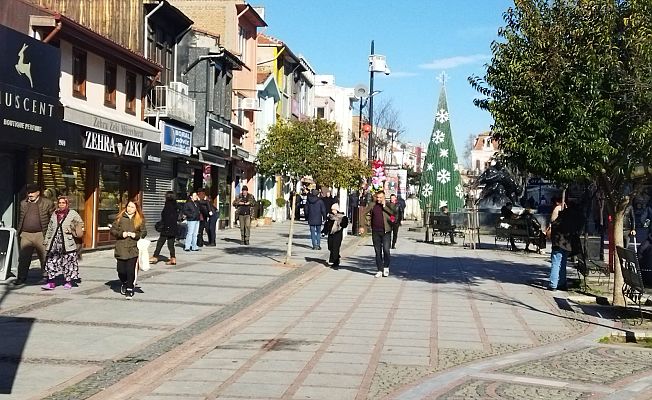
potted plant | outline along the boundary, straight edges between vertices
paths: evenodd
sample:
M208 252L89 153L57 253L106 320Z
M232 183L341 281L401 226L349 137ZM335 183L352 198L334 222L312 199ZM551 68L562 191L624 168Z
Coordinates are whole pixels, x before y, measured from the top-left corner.
M287 203L285 199L281 197L280 197L276 199L276 206L273 213L274 217L273 220L276 221L281 221L285 219L286 211L286 203Z
M261 217L263 220L263 224L266 225L270 225L272 220L271 216L269 216L267 211L268 209L271 205L271 201L270 201L266 199L261 199L259 202L260 205L262 210Z

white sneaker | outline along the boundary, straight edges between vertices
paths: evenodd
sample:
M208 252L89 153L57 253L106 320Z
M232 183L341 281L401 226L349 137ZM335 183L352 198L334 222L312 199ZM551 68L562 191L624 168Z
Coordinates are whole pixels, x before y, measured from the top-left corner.
M389 268L384 268L382 276L383 275L384 277L388 277L389 275Z
M382 275L383 275L381 271L378 271L375 275L376 278L382 277Z

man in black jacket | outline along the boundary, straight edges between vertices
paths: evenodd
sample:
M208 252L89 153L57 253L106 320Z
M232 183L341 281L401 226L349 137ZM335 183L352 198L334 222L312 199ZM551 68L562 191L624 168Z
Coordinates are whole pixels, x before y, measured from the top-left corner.
M241 234L241 244L249 245L251 221L251 209L255 204L255 198L248 192L248 188L245 184L241 189L241 193L233 202L233 206L236 207L236 214L238 217Z
M204 230L208 231L207 227L207 223L210 216L209 206L205 189L201 188L197 191L197 195L199 199L197 203L200 212L200 216L199 229L197 239L197 244L200 248L204 246Z

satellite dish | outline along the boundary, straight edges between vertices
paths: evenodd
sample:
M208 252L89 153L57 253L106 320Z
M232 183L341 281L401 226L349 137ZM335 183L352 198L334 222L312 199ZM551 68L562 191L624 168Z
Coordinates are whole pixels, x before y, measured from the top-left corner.
M357 85L354 89L354 93L355 97L359 97L360 98L369 96L368 95L368 89L365 85L359 84L361 85Z

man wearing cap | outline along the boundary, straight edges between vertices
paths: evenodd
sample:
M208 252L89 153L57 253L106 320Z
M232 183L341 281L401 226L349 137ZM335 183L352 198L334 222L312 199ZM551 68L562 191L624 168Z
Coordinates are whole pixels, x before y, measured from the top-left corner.
M29 184L26 188L27 195L25 200L21 201L17 230L20 238L20 249L17 280L13 281L15 285L20 285L26 282L33 253L36 250L43 271L46 253L44 242L44 234L47 229L50 218L55 208L53 203L48 199L40 196L40 189L38 185L34 184Z
M248 191L248 187L244 185L239 196L232 203L235 208L236 206L236 214L238 217L241 234L241 244L249 245L251 218L251 208L255 203L255 199Z

